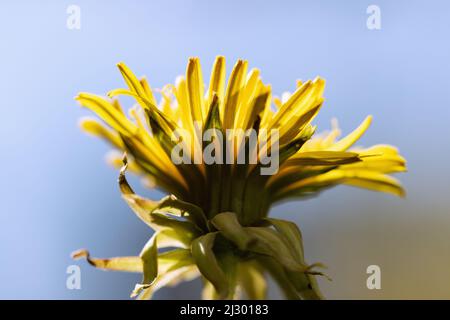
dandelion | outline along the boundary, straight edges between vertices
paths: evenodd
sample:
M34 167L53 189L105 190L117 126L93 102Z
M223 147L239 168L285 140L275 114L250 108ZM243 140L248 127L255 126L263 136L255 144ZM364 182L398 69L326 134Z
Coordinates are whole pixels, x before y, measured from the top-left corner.
M204 281L203 299L264 299L266 295L266 278L271 276L288 299L322 299L315 277L323 275L320 263L308 264L305 260L301 232L294 222L268 217L269 210L272 205L281 201L315 196L325 189L342 184L403 196L404 192L399 182L388 174L406 171L405 161L394 147L387 145L376 145L367 149L352 147L368 128L373 118L369 116L352 132L341 139L336 121L331 131L314 135L316 127L311 124L324 102L323 93L326 82L320 78L304 82L298 81L296 89L292 94L283 94L282 99L272 96L271 87L263 83L258 69L248 70L248 61L240 60L235 64L227 83L225 79L225 58L220 56L215 59L207 90L204 84L199 58L189 59L185 76L159 90L162 100L157 104L154 92L145 78L138 79L124 63L117 64L128 88L109 91L108 98L81 92L76 99L83 106L93 111L104 123L89 119L82 120L81 127L87 132L108 141L120 153L110 156L110 162L120 169L119 186L123 198L140 219L155 231L138 256L118 257L107 259L92 258L87 250L80 250L74 253L74 258L84 257L93 266L104 269L143 273L142 282L135 286L131 296L149 300L157 289L200 277ZM169 196L157 201L138 196L127 181L125 174L127 170L145 178L146 185L164 190ZM137 102L127 116L118 100L118 96L131 96ZM264 155L276 156L277 168L270 174L262 174L261 170L271 164L263 161ZM250 143L250 135L228 136L225 132L256 132L257 143ZM180 144L184 152L180 155L185 161L173 162L173 152ZM200 161L207 148L216 161ZM231 151L231 160L244 159L248 161L224 161Z

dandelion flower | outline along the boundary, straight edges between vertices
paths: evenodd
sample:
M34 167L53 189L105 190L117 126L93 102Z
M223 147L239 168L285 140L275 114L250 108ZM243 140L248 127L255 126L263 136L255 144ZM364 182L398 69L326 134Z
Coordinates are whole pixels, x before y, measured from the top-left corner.
M89 118L81 121L82 130L108 141L120 154L109 155L109 161L120 169L119 184L123 198L140 219L155 231L138 256L118 257L107 259L92 258L86 249L73 253L74 258L84 257L93 266L104 269L143 273L142 282L135 286L132 295L147 300L160 288L201 277L204 283L203 299L233 299L237 298L262 299L266 297L266 278L271 276L288 299L322 299L315 277L322 275L320 263L308 264L305 260L301 232L294 222L268 217L270 207L277 202L313 196L328 188L342 184L403 196L404 192L399 182L388 174L405 171L405 161L393 146L377 145L366 149L352 147L368 128L373 118L369 116L351 133L342 138L335 121L331 131L316 135L312 122L323 104L324 79L319 78L298 83L293 94L283 93L282 98L272 97L271 87L263 83L258 69L249 70L247 61L237 60L226 84L224 56L215 59L207 89L204 83L199 58L189 59L185 76L178 77L175 84L168 85L159 90L152 90L145 78L138 79L125 64L119 62L118 67L126 83L126 88L111 90L106 97L81 92L76 99L83 106L93 111L104 123ZM157 201L137 195L127 181L125 174L127 170L144 178L148 186L156 187L167 193L167 197ZM118 100L118 96L131 96L138 103L126 114ZM157 103L155 92L160 92L161 100ZM204 157L207 150L213 162ZM273 165L272 172L264 173Z

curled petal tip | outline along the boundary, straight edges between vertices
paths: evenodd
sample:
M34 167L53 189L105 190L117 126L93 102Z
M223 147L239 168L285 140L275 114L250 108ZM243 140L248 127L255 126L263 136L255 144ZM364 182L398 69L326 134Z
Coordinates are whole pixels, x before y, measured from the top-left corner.
M77 260L83 258L89 258L90 254L88 250L84 249L80 249L71 253L71 258L75 260Z
M128 163L127 152L124 152L122 157L122 161L124 165L127 165Z

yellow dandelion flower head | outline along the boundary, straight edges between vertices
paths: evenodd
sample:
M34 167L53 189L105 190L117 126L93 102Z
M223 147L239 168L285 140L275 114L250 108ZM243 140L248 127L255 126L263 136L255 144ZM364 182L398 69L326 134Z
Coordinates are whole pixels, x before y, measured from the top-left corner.
M406 163L395 147L383 144L365 148L352 147L371 125L372 117L368 116L355 130L342 138L336 120L329 132L315 134L316 127L311 124L324 102L325 81L320 78L303 82L298 81L292 94L286 93L280 98L272 96L271 87L263 83L259 69L248 70L248 61L238 59L226 81L225 58L220 56L215 59L208 86L204 84L199 58L189 58L185 76L179 76L174 84L166 85L160 90L152 90L146 78L139 79L123 62L118 67L125 81L126 88L112 90L104 97L88 93L80 93L76 98L81 105L93 111L104 123L89 118L81 121L82 130L108 141L117 152L108 156L109 162L120 169L119 184L123 197L136 214L156 232L138 256L103 260L91 258L87 251L80 251L74 256L87 258L89 262L97 267L116 270L143 272L144 278L132 293L148 299L161 286L201 276L205 279L205 297L235 297L240 286L250 298L260 298L265 289L264 272L270 272L279 283L288 298L319 298L320 294L314 279L316 265L307 265L304 260L300 231L292 222L267 217L271 205L282 200L316 195L329 187L344 184L404 196L404 191L400 183L389 174L406 171ZM124 176L126 170L143 177L147 186L160 188L169 195L158 202L136 195ZM119 102L118 96L130 96L138 102L126 113ZM176 246L176 249L159 253L157 249ZM155 93L160 93L160 102L156 100Z

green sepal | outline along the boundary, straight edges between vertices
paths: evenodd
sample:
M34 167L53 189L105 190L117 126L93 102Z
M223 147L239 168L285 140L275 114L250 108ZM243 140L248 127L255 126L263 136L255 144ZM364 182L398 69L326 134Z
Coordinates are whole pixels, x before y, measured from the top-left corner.
M272 218L267 218L264 220L274 226L277 231L291 249L292 253L301 264L306 265L304 257L303 241L301 232L297 225L293 222L285 220ZM309 274L308 272L312 272L310 265L305 272L298 272L290 270L286 270L286 276L288 277L298 293L303 299L322 299L323 297L319 289L313 274Z
M184 217L191 222L197 226L203 231L207 231L207 220L205 215L202 209L196 205L189 202L184 201L180 200L174 196L170 195L163 198L155 208L152 212L160 211L169 213Z
M289 270L303 272L307 270L307 266L299 261L292 253L291 249L277 231L266 227L246 227L245 230L251 237L257 239L249 245L248 250L257 253L269 256L273 258Z
M143 266L143 276L142 285L150 285L158 275L158 253L157 240L158 234L156 231L155 233L146 244L142 250L140 256L142 260Z
M290 221L272 218L265 218L264 220L270 223L277 231L291 249L291 252L293 255L300 263L305 264L304 257L303 241L301 231L295 223Z
M229 291L229 286L227 277L220 266L213 249L214 243L216 238L217 232L212 232L199 237L192 242L191 249L192 256L200 272L207 280L211 282L217 292L222 299L227 298Z
M216 215L211 220L212 225L220 231L223 236L232 242L241 250L246 250L250 243L254 240L251 236L242 226L239 222L235 213L231 212L224 212Z
M155 291L165 285L174 284L184 280L191 268L196 268L195 266L189 249L175 249L158 254L157 258L158 268L158 274L151 284L137 284L131 294L131 297L139 296L139 299L150 299Z

